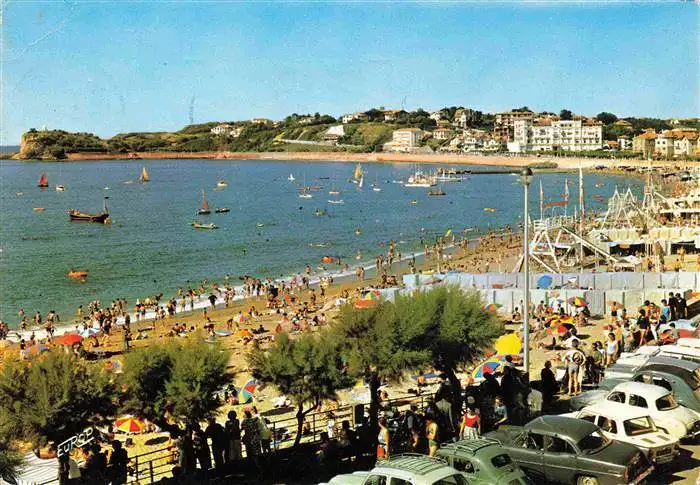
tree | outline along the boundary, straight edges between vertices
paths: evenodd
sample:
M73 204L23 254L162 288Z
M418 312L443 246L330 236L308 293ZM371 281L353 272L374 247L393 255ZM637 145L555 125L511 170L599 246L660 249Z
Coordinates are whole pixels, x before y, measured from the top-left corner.
M370 393L370 426L374 436L377 428L379 404L378 395L382 378L399 378L407 371L424 367L431 357L426 351L409 349L409 340L402 332L403 328L399 324L395 305L389 302L381 302L375 307L357 310L350 305L344 306L332 331L337 347L347 360L350 373L364 377L368 381Z
M570 110L564 109L562 109L559 114L559 118L562 120L570 120L573 118L573 114Z
M612 113L606 112L602 112L596 115L596 119L605 125L609 125L614 123L618 120L617 116Z
M308 334L293 340L285 333L278 335L275 345L268 350L257 348L249 355L249 361L255 378L271 383L277 387L280 392L290 397L297 407L297 430L294 446L298 445L301 440L304 420L308 414L318 408L324 399L335 399L337 390L350 386L351 380L343 369L343 363L340 356L329 342L326 335L318 336Z
M50 442L57 444L72 436L82 432L84 428L91 424L94 418L112 416L116 407L113 397L116 392L106 372L62 352L50 352L37 358L29 364L13 360L4 364L0 373L0 401L4 403L0 410L0 440L9 442L15 439L20 439L32 443L36 450Z
M11 447L4 444L0 443L0 478L13 483L18 475L24 464L24 460L21 454Z
M459 403L461 399L461 386L456 374L457 368L461 365L472 362L482 354L483 350L491 347L494 340L503 333L503 326L494 314L485 310L479 294L475 292L466 293L457 287L442 287L427 291L420 292L413 296L398 296L395 303L398 322L398 331L406 340L405 349L420 355L427 354L430 362L435 368L443 372L451 382L455 397L454 404Z
M161 412L165 399L165 387L171 376L173 364L173 352L166 345L156 344L148 347L135 349L125 355L124 362L124 371L120 379L126 390L121 411L157 421L164 417Z

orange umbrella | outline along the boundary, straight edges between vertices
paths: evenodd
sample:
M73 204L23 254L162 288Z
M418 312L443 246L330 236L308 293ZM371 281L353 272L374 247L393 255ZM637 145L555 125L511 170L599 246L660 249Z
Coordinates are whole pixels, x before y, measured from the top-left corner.
M364 309L369 308L376 305L378 302L378 300L358 299L354 304L354 308L359 309Z
M145 424L138 419L132 416L126 416L116 420L115 423L116 428L122 431L129 433L137 433L143 431L145 428Z
M240 329L235 332L235 336L238 337L252 337L253 335L251 331L246 329Z
M80 342L85 338L76 333L67 333L55 338L55 342L61 345L72 345Z

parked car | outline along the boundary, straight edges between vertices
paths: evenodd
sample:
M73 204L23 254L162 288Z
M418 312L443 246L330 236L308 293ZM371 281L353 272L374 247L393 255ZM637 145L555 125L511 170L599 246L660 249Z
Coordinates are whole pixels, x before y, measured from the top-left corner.
M498 441L490 439L480 438L459 441L442 445L437 452L436 456L443 459L451 466L462 473L470 485L535 485L524 472L511 458Z
M676 399L679 404L700 413L700 364L680 359L664 357L652 357L639 367L623 366L615 364L607 368L605 372L605 379L600 382L598 390L585 392L571 399L570 406L574 411L601 399L601 396L622 382L633 381L661 386L674 393Z
M664 387L638 382L626 382L616 385L611 391L598 390L585 392L571 399L572 409L582 409L600 402L608 404L619 403L638 408L649 414L660 429L667 431L673 436L679 439L694 439L700 435L700 413L680 405L673 392Z
M599 427L587 421L563 416L545 416L537 418L524 426L502 426L498 430L484 434L486 437L498 440L508 452L512 459L521 466L531 479L541 482L550 482L572 485L601 485L638 484L651 473L654 467L642 452L632 445L607 438Z
M375 468L370 471L363 471L339 475L332 478L327 485L454 485L469 485L467 479L458 471L446 464L443 460L420 455L397 455L389 460L377 462Z
M676 358L691 361L696 363L700 363L700 346L696 347L673 344L659 346L653 345L639 347L634 353L622 353L615 364L630 366L640 366L646 364L650 358L657 356L659 357ZM696 340L700 343L700 339L681 339L684 340Z
M700 349L700 338L685 338L681 337L676 341L676 345L683 347L688 347L698 349Z
M656 426L654 421L645 408L633 406L608 400L605 400L567 415L569 416L588 421L598 426L608 438L632 444L644 452L647 457L656 465L671 462L679 453L679 437L674 436L667 431Z

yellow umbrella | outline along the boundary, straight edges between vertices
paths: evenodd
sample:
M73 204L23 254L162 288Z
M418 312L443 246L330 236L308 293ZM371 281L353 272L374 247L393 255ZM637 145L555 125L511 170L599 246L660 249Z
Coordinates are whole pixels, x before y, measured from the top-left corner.
M126 416L115 421L115 426L120 430L124 432L131 433L137 433L143 431L145 428L145 424L138 419L132 416Z
M522 343L519 337L516 333L512 333L503 335L498 338L495 343L495 348L498 355L517 354L521 352L522 347Z

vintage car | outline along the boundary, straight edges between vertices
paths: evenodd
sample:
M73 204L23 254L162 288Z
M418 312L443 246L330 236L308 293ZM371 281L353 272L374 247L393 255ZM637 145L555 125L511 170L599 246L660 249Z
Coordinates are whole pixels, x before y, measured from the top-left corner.
M619 403L634 407L639 408L645 413L652 417L656 426L662 430L679 439L693 439L700 436L700 414L679 404L673 392L664 387L638 382L622 382L609 391L600 390L588 391L571 399L573 409L581 409L597 403Z
M700 363L700 347L683 346L674 344L660 346L652 345L639 347L635 352L629 353L622 353L615 364L635 367L644 365L654 356L660 357L675 358ZM700 339L682 339L685 340L698 340L700 343ZM610 374L615 370L612 368Z
M542 416L523 426L501 426L498 430L486 433L485 437L498 440L508 452L512 459L521 466L530 478L538 482L549 482L572 485L602 485L639 484L651 473L654 467L642 452L632 445L607 438L599 427L587 421L563 416Z
M458 471L446 464L443 460L420 455L398 455L386 461L378 461L374 469L370 471L361 471L350 474L337 475L330 480L327 485L456 485L469 485L467 479Z
M483 438L463 440L443 445L438 449L436 456L443 459L451 466L463 474L470 485L535 485L511 458L498 441Z
M570 403L571 409L576 410L597 401L610 390L619 384L628 381L640 382L657 385L674 392L676 400L679 404L700 413L700 364L685 360L665 357L652 357L639 367L631 367L615 364L605 369L606 377L599 385L599 389L585 392L571 399ZM615 377L609 377L613 373Z
M654 421L645 408L636 407L625 404L606 400L566 415L588 421L598 426L608 438L632 444L644 452L649 459L656 465L667 463L673 460L679 453L679 437L672 436L669 432L657 428Z

